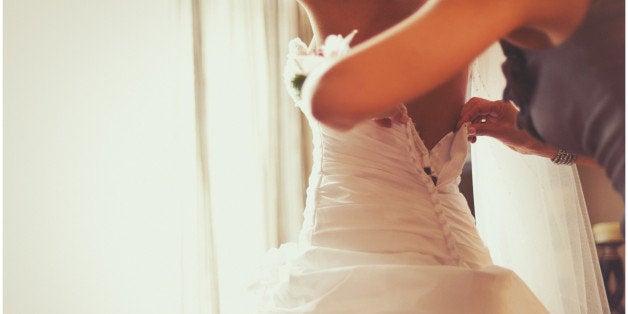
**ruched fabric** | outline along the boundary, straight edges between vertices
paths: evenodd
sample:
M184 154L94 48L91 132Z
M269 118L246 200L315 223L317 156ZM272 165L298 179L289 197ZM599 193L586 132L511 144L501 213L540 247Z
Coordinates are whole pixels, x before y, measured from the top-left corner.
M547 313L544 308L530 290L512 271L492 265L489 253L478 235L467 202L458 189L461 171L467 156L466 127L445 136L431 151L427 150L411 122L394 124L391 128L382 127L372 121L367 121L346 132L329 129L310 118L314 136L314 164L310 178L303 226L298 243L286 244L270 252L254 287L260 295L260 313ZM430 168L431 176L426 173L425 168Z
M258 275L251 287L259 296L259 313L381 313L470 314L547 313L544 307L519 277L511 271L493 265L488 251L477 233L469 207L458 186L468 150L466 126L445 136L430 150L426 148L405 108L400 106L402 119L393 119L392 127L384 127L373 121L366 121L347 131L338 131L322 125L310 115L308 102L321 71L348 50L354 32L345 37L333 35L327 38L323 47L315 50L296 39L291 42L284 78L294 100L307 117L313 134L313 167L309 180L303 226L297 243L288 243L268 252ZM298 76L307 76L302 91L297 89Z

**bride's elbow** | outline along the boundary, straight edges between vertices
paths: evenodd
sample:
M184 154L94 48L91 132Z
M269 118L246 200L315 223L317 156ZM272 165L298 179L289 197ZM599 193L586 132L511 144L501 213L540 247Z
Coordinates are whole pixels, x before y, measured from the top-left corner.
M315 95L311 101L311 113L314 118L323 124L327 126L338 130L345 131L350 129L360 121L344 113L340 110L338 105L334 105L331 101L322 100L320 95Z
M312 79L308 78L304 85L304 98L309 106L309 110L314 118L326 126L339 130L348 130L358 123L362 120L357 111L353 103L356 94L352 88L354 85L346 83L341 76L334 74L330 74L330 71L324 71L312 74Z

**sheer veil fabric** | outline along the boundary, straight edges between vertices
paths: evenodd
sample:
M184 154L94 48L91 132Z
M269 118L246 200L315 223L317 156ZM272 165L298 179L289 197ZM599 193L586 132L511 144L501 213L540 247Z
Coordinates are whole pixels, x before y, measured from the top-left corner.
M551 313L610 313L599 266L598 259L576 166L558 166L543 158L518 154L492 138L480 138L472 147L472 165L476 220L480 235L488 247L495 264L514 270L526 283ZM472 67L468 97L480 97L490 99L500 99L505 83L500 67L504 58L498 45L494 45L475 61Z

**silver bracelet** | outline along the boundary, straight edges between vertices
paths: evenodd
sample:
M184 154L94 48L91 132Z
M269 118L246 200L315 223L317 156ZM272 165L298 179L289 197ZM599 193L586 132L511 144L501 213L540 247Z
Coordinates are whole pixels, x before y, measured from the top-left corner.
M576 158L576 154L570 153L562 149L559 149L557 153L551 160L553 163L561 165L569 165L574 163Z

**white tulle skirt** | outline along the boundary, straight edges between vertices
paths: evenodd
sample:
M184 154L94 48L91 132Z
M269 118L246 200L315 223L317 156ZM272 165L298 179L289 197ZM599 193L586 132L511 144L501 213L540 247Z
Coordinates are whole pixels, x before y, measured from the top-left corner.
M497 266L488 266L477 269L455 266L428 264L430 258L413 252L389 254L359 252L316 247L301 250L291 242L269 252L262 271L253 288L259 295L259 313L446 313L489 314L526 313L548 313L543 306L520 278L511 271Z

